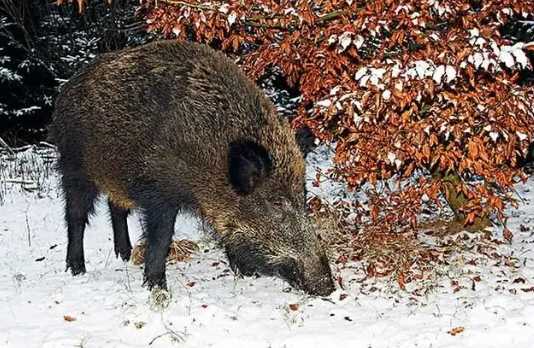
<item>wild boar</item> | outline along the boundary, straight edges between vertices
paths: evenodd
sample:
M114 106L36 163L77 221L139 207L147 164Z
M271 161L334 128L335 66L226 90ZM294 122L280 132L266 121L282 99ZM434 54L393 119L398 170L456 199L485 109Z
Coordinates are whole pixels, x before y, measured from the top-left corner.
M115 251L125 260L130 258L131 249L126 220L130 209L138 208L142 213L147 246L145 258L145 284L151 289L155 287L166 288L165 261L173 235L176 216L181 211L190 211L201 215L220 237L233 270L245 275L257 273L282 277L295 287L316 295L327 295L335 289L328 260L313 223L307 216L305 209L305 163L289 123L279 118L273 105L255 84L225 55L201 44L162 41L102 55L65 85L56 102L51 134L60 154L58 162L65 202L65 216L68 233L67 268L75 275L85 272L83 241L84 230L98 193L107 194L115 240Z

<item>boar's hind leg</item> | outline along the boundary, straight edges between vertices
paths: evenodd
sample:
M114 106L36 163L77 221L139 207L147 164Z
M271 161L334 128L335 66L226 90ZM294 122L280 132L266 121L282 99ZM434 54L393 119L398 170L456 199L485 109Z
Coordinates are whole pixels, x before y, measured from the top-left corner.
M111 220L114 238L114 249L116 257L120 256L123 261L128 261L131 255L132 247L128 232L127 219L129 213L129 209L125 209L120 207L116 205L110 200L108 200L108 204L110 211Z
M156 286L161 288L166 289L165 265L174 230L175 221L178 209L177 206L166 203L157 202L157 203L152 202L148 204L141 204L144 213L145 235L147 246L145 253L145 270L144 283L150 289Z
M95 186L87 180L83 174L78 175L70 172L68 175L64 175L62 179L62 183L65 199L65 217L67 225L68 235L68 245L66 261L67 270L69 267L73 275L85 273L85 265L83 243L84 231L89 217L94 211L94 202L98 192Z

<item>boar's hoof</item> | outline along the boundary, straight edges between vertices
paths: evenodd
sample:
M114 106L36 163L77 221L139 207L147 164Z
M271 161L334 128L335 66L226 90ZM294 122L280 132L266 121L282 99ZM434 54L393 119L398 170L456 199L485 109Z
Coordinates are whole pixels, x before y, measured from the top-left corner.
M74 276L81 274L85 274L86 272L86 270L85 265L83 261L79 262L73 261L67 261L66 271L70 269L71 270L71 274Z
M115 256L118 257L120 256L121 259L126 262L129 261L132 253L131 246L130 248L120 249L119 247L115 246Z
M169 248L169 252L167 258L167 262L172 264L177 262L186 261L190 259L193 253L197 252L199 248L197 244L191 241L183 239L184 240L173 240ZM146 241L142 240L141 242L134 247L131 258L133 265L140 265L144 264L144 258L146 247Z
M170 293L167 289L159 287L160 286L156 286L152 288L150 295L149 302L150 308L154 311L161 311L166 309L169 305L172 297Z
M167 289L166 278L164 272L163 274L147 275L145 270L144 280L143 282L143 286L148 288L148 290L152 290L155 288Z

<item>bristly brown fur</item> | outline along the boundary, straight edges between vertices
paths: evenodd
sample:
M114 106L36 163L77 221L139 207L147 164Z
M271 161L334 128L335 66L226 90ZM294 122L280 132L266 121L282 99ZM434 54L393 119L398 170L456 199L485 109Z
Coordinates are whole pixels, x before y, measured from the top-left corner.
M86 222L95 195L101 191L109 196L111 210L124 211L137 207L145 211L145 224L155 230L166 230L165 224L173 223L177 211L184 209L200 213L231 248L236 244L241 253L242 240L253 241L254 249L264 262L310 254L317 266L316 273L325 279L323 293L331 292L330 272L312 227L299 226L304 214L304 161L288 122L279 118L273 105L253 83L224 55L200 44L164 41L103 55L67 83L57 101L51 133L61 155L59 163L67 205L66 217L69 227L69 246L68 267L84 272L83 253L79 251L83 236L82 222ZM247 147L234 162L229 156L230 148L235 142ZM168 232L161 232L155 232L153 245L165 248ZM127 234L125 222L118 219L116 237ZM229 173L237 170L237 184L230 181ZM241 184L251 188L251 192L245 192L236 186ZM150 286L151 276L160 277L159 270L156 275L146 274ZM270 231L286 229L285 234ZM280 208L280 202L285 202L287 208ZM149 235L147 253L151 252ZM129 249L127 241L121 249ZM278 224L288 225L281 229Z

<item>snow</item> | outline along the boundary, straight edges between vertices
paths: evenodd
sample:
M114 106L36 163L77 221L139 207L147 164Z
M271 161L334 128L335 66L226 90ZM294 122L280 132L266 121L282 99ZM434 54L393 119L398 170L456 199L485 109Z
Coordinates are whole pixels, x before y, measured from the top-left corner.
M455 66L447 64L441 64L431 60L415 60L403 64L394 60L386 60L385 68L378 68L371 66L361 66L354 75L354 79L360 87L370 88L369 84L375 86L380 90L384 90L392 78L398 81L394 82L399 84L398 77L402 76L405 81L414 80L422 80L430 78L437 84L450 85L463 74ZM525 70L531 68L531 64L526 53L531 43L518 42L513 45L499 45L493 40L488 41L480 36L479 29L469 29L470 42L473 47L473 53L457 64L460 69L464 69L471 63L477 70L481 69L494 73L501 71L500 63L513 70ZM346 41L342 48L344 49L350 45L350 37L346 31ZM329 43L334 42L339 38L334 35L329 38ZM431 0L430 5L439 6L438 2ZM343 42L341 36L338 41ZM397 10L402 10L402 5ZM402 91L402 87L396 88Z
M62 217L62 201L58 198L56 175L51 175L49 189L39 195L11 185L7 190L0 214L0 347L147 347L255 347L434 347L499 347L531 348L534 341L534 293L522 291L534 284L534 230L519 230L520 223L532 227L534 220L534 180L516 187L523 200L508 222L515 236L511 245L503 245L501 252L516 256L519 265L510 278L501 276L508 271L490 261L486 267L465 264L445 270L450 277L462 276L468 281L467 274L474 269L482 274L475 291L466 288L453 293L448 278L441 279L426 296L416 299L390 282L375 280L362 281L365 276L357 262L343 269L334 268L336 274L343 277L344 288L325 298L314 298L292 289L282 280L270 277L236 278L229 270L224 254L193 218L180 215L176 225L177 237L197 239L202 251L189 262L167 266L167 276L172 298L170 306L161 312L151 310L148 304L149 292L141 286L143 269L117 260L113 254L112 231L102 201L86 232L85 245L88 273L74 278L65 269L66 235ZM308 156L309 183L315 176L315 167L328 168L332 153L321 148ZM325 182L319 188L309 187L313 194L336 197L342 194L343 185ZM130 233L135 240L142 231L136 214L129 218ZM460 327L465 330L454 336L447 332ZM508 280L522 277L525 283ZM506 290L497 291L496 286Z
M474 65L477 70L483 63L484 59L484 58L482 54L478 52L474 54L474 55L469 57L468 60L468 61Z
M41 107L39 106L31 106L29 107L23 108L15 111L14 115L20 117L41 109Z
M402 5L398 6L395 10L395 14L399 14L402 11L406 13L409 13L411 9L410 6L406 5Z
M337 36L333 34L333 35L330 36L328 40L329 45L330 45L334 44L337 40Z
M467 62L471 64L477 69L482 68L487 71L500 71L500 69L497 65L497 61L491 57L493 56L500 62L504 64L507 68L519 70L529 68L530 65L529 60L524 50L527 50L527 43L519 42L511 46L507 45L498 46L496 42L490 39L491 52L486 46L487 42L480 37L474 37L469 42L475 46L478 46L476 52L468 56L466 63L464 60L461 64L462 68L465 67ZM494 66L494 70L490 70L490 66Z
M361 78L365 75L366 75L368 71L367 67L362 67L356 72L355 76L355 80L359 80Z
M369 75L364 75L360 80L359 84L361 87L365 87L366 86L368 81L370 77Z
M365 40L364 40L363 36L359 35L358 34L354 40L353 39L354 44L358 49L362 47Z
M396 155L394 153L390 152L388 152L387 156L388 160L390 163L394 163L394 162L396 159Z
M417 61L416 64L415 68L419 79L423 79L426 77L428 69L429 70L431 70L430 64L425 61Z
M524 47L523 43L520 42L516 44L512 46L511 46L510 50L516 61L522 68L526 68L529 64L529 60L524 51L523 52L523 47Z
M181 29L177 26L175 26L172 30L173 34L178 37L180 35L181 31Z
M359 86L365 87L369 80L372 84L382 89L384 88L384 85L379 82L383 79L385 72L386 74L386 69L382 68L365 67L361 67L356 73L354 77L357 82L359 79Z
M6 68L2 67L0 67L0 80L5 81L20 81L22 80L22 76Z
M227 4L222 4L219 8L219 12L224 13L222 14L227 14L229 11L229 4L225 3Z
M516 130L516 134L521 142L522 141L523 141L527 139L528 138L527 134L517 131Z
M450 13L452 12L450 8L447 6L442 6L439 1L435 0L429 0L428 3L431 6L436 10L439 16L443 16L446 13Z
M339 43L341 47L341 49L340 51L342 52L348 48L348 47L352 42L352 34L354 33L348 32L343 32L339 37Z
M456 77L456 70L453 66L449 65L448 64L445 68L445 74L447 79L446 82L449 83L453 81Z
M330 107L332 103L330 100L326 99L319 101L315 104L318 106L326 108Z
M434 71L433 75L433 79L437 84L441 83L441 78L442 80L443 75L445 75L445 66L443 65L439 65Z
M499 57L500 61L504 63L509 68L513 67L515 63L514 58L510 51L503 49L501 49Z
M231 12L227 19L228 21L229 26L232 26L235 22L237 18L237 14L235 12Z

